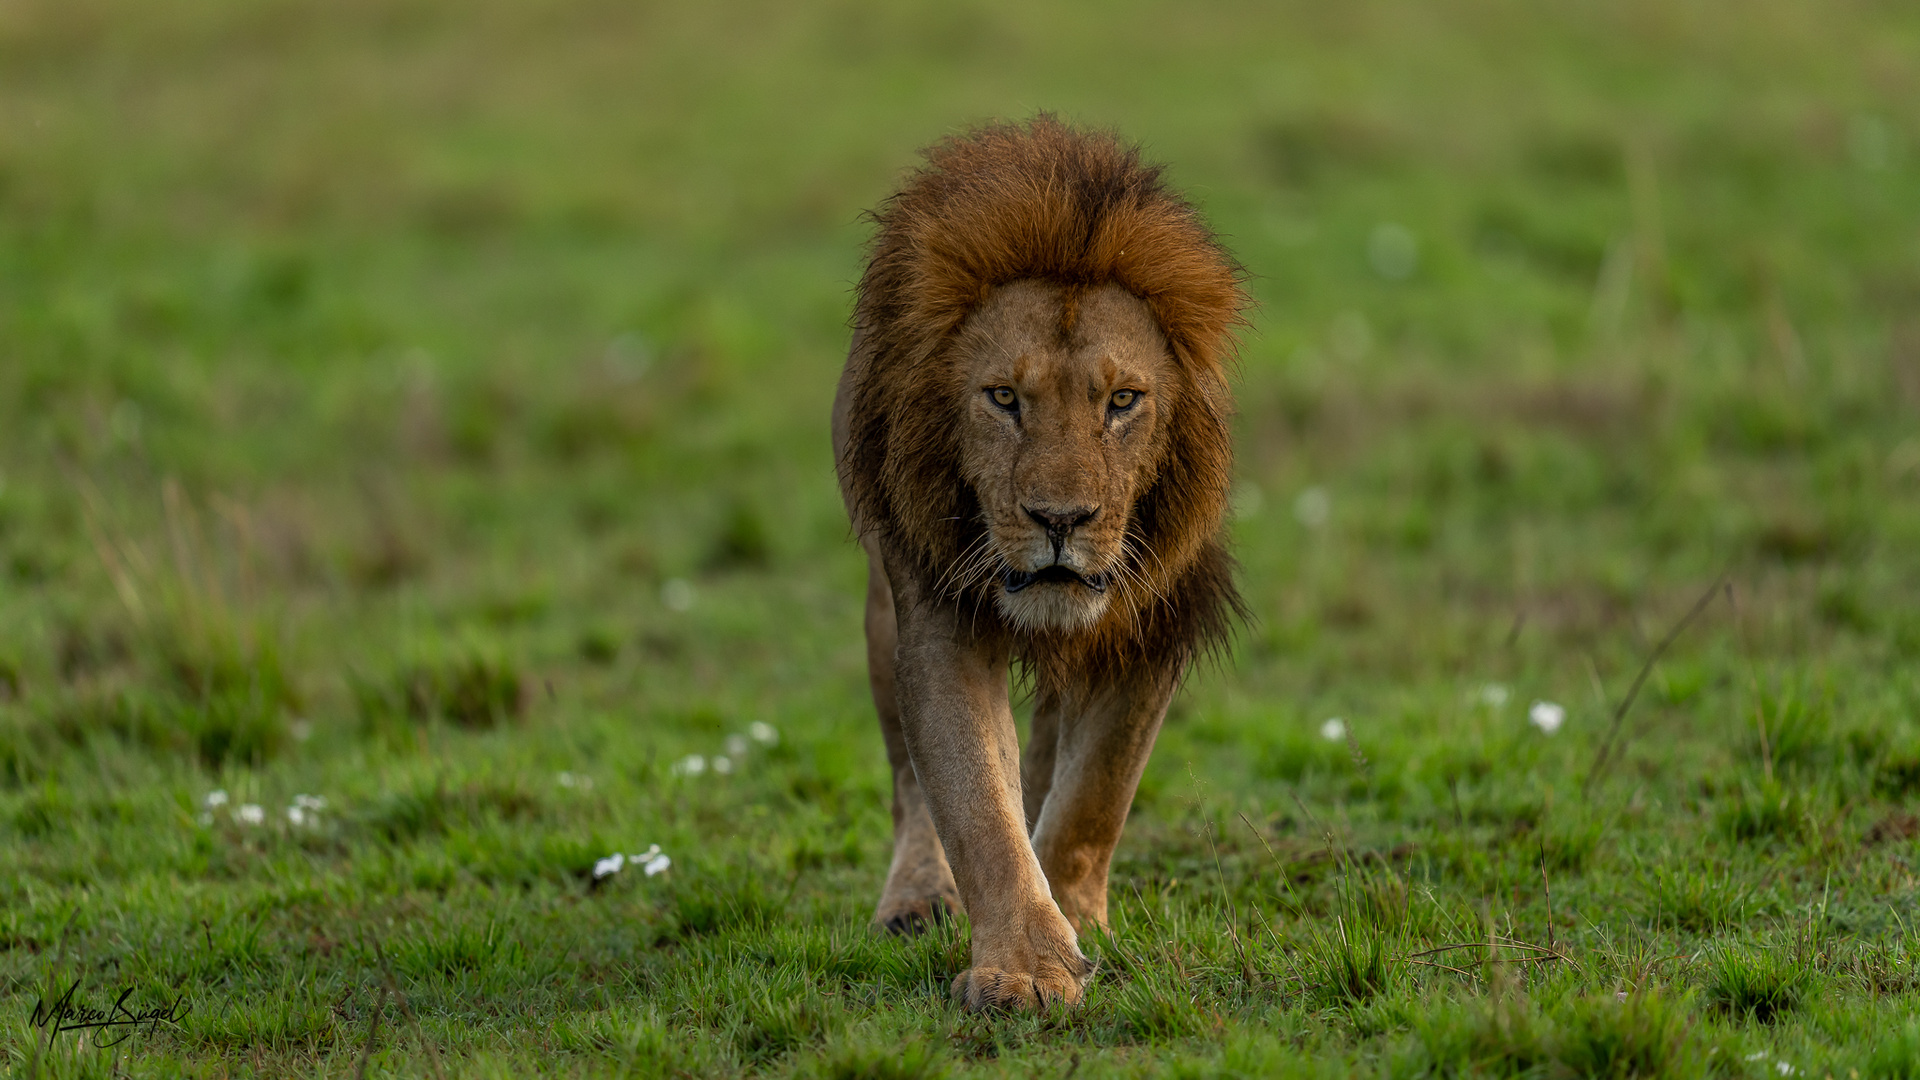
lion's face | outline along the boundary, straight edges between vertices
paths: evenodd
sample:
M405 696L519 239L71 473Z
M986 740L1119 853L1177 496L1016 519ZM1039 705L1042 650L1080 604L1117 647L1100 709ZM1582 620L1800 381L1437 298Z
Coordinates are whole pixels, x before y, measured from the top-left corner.
M1093 626L1107 609L1111 591L1139 575L1127 535L1135 502L1152 481L1166 441L1167 417L1177 381L1166 340L1146 304L1115 284L1080 291L1049 283L1018 281L998 288L966 321L955 344L955 368L964 402L958 434L963 472L981 506L987 532L955 569L963 579L989 578L997 607L1012 625L1028 630L1077 630Z

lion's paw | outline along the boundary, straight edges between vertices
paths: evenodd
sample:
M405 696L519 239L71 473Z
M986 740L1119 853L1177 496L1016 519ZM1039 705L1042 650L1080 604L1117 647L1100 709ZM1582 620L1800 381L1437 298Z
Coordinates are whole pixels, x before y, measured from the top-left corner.
M1041 964L1037 972L1016 972L990 967L974 967L956 976L951 987L952 996L966 1008L973 1011L1036 1010L1057 1003L1073 1006L1081 1003L1094 969L1092 961L1076 955L1073 960L1076 971L1057 963Z
M932 895L891 905L876 915L875 923L881 929L891 934L915 936L926 931L930 926L945 923L958 908L956 901L941 895Z

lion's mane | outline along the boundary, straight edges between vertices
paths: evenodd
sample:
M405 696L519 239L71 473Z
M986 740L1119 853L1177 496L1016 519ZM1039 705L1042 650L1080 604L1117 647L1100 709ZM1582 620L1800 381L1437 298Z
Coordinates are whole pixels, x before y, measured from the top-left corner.
M1146 302L1170 344L1180 383L1171 413L1168 448L1152 480L1130 510L1129 533L1141 582L1121 591L1097 626L1080 634L1040 634L1018 643L1019 656L1047 688L1143 660L1184 660L1224 638L1241 607L1220 535L1231 479L1229 368L1247 301L1242 272L1188 202L1164 186L1161 167L1142 163L1139 150L1111 134L1080 132L1044 113L1027 124L994 124L936 144L901 189L870 216L878 228L858 291L849 438L839 466L862 530L876 531L924 587L931 587L983 530L978 505L962 476L958 416L971 389L949 354L957 329L997 286L1025 278L1082 287L1115 283ZM984 597L938 597L972 607L974 619L993 617Z

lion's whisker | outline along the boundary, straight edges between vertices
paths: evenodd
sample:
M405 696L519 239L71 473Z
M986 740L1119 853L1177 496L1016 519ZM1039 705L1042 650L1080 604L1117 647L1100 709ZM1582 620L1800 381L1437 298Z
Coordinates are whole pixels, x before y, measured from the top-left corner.
M950 579L957 582L962 581L972 574L971 566L990 553L991 543L991 535L984 532L968 544L968 545L936 582L933 591L934 595L949 595L944 591ZM958 595L964 591L964 586L957 586L952 595Z

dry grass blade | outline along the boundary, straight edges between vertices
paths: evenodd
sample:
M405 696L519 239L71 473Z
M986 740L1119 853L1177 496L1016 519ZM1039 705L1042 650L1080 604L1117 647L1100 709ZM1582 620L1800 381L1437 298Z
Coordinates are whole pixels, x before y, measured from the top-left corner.
M1626 717L1654 666L1679 636L1710 604L1726 579L1723 572L1702 594L1685 616L1674 625L1649 654L1614 714L1608 733L1582 786L1583 798L1587 796L1605 767L1610 763L1617 738Z
M1404 962L1418 966L1430 967L1459 974L1468 978L1477 980L1479 976L1472 972L1447 964L1405 957Z

